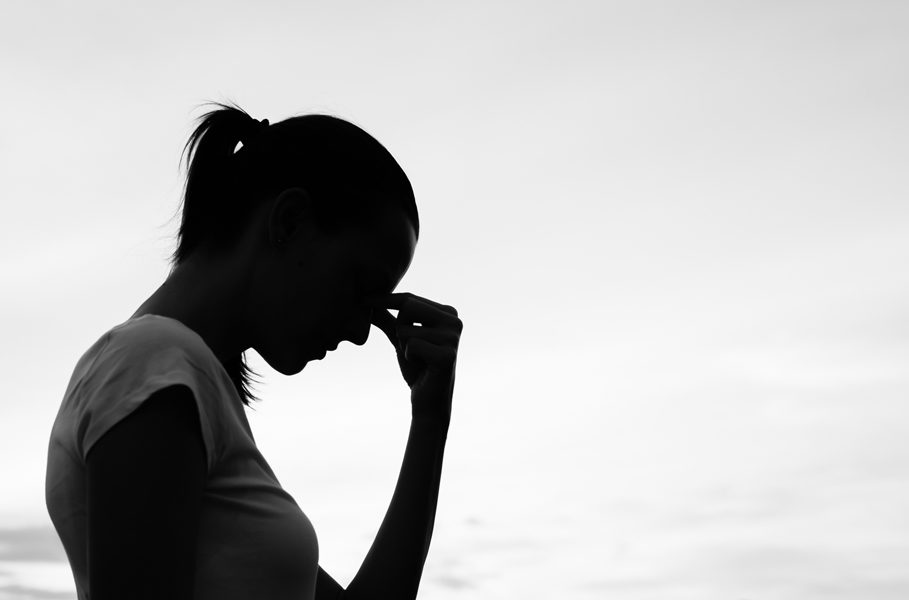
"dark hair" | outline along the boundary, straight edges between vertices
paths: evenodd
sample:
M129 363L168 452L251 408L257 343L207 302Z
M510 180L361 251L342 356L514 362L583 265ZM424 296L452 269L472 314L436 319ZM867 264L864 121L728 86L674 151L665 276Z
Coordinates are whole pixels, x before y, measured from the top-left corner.
M419 219L412 188L407 176L389 152L372 136L357 126L340 118L322 114L296 116L271 125L265 120L260 122L235 105L213 103L217 108L203 115L183 150L188 167L182 202L182 220L177 236L177 246L169 260L172 270L202 245L214 251L226 250L239 239L258 204L289 188L302 187L314 202L315 225L330 234L353 227L366 228L391 208L403 209L419 237ZM245 406L258 399L251 392L252 372L242 353L223 362Z

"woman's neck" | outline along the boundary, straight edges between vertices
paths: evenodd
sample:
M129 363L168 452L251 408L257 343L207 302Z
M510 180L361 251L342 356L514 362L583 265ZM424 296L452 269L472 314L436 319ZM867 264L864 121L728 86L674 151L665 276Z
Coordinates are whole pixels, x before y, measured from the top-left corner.
M165 281L135 312L131 318L135 318L145 314L153 314L176 319L197 333L222 362L238 355L250 346L245 343L247 324L243 309L246 300L240 292L246 287L242 284L242 270L228 261L215 261L189 257L174 269Z

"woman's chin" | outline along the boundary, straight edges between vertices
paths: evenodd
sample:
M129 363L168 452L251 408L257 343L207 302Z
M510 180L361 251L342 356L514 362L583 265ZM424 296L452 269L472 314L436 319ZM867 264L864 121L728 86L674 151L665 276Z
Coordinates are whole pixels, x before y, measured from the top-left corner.
M280 373L287 376L295 375L302 371L309 362L322 359L326 356L327 351L322 349L306 352L302 352L293 356L285 355L276 360L270 360L264 357L271 368Z
M327 352L326 345L321 338L314 334L302 336L293 336L287 335L270 337L265 343L259 344L253 348L270 367L283 375L290 376L300 373L310 361L325 359Z

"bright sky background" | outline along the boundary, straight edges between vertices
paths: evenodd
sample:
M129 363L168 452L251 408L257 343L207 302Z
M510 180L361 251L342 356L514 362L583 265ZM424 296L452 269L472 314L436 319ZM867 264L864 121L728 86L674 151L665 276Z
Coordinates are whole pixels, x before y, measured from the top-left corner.
M388 147L412 179L422 222L415 262L398 288L456 306L465 325L436 527L421 594L432 599L891 600L909 598L909 269L909 36L909 4L897 1L364 2L81 2L6 0L0 8L0 199L0 326L5 389L0 404L0 599L74 598L71 573L44 507L44 471L49 430L76 360L103 332L127 318L165 278L182 180L177 161L201 102L227 99L272 122L304 112L328 112L359 123ZM383 335L375 331L363 348L348 344L295 377L280 376L251 352L264 402L248 415L261 450L318 530L322 566L344 584L353 577L387 508L407 437L408 394Z

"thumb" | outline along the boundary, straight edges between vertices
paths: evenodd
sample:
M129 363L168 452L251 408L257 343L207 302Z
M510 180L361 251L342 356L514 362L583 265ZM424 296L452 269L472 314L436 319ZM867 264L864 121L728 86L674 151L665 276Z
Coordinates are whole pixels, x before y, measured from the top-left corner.
M374 309L371 319L371 322L381 330L395 347L398 348L399 344L395 327L396 319L391 313L384 309Z

